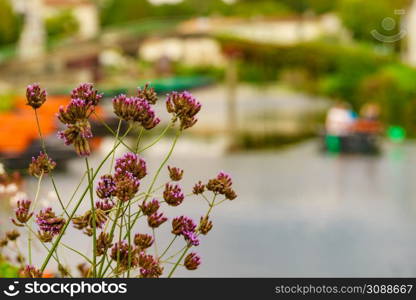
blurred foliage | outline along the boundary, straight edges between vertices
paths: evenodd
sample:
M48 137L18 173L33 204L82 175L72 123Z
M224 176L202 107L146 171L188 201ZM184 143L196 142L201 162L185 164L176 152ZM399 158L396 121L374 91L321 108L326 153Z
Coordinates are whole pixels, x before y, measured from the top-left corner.
M14 12L11 5L10 0L0 0L0 45L3 45L15 43L18 39L19 34L22 26L22 19L17 15Z
M78 32L79 28L79 24L77 20L73 14L71 10L63 10L55 15L50 17L45 20L46 30L48 37L55 39L66 38L72 36Z
M224 47L240 53L240 64L239 75L242 80L260 83L266 81L274 81L280 79L294 83L296 87L312 93L346 101L352 105L355 110L359 110L364 103L373 102L380 104L382 111L382 120L390 125L399 125L404 127L410 136L416 136L416 87L413 82L416 77L416 69L403 64L393 55L379 55L369 48L357 45L348 47L334 44L329 44L320 42L301 44L294 46L261 45L229 37L218 37Z
M3 112L7 111L13 108L14 102L14 96L7 94L0 94L0 113Z
M19 270L17 267L13 266L3 259L0 254L0 278L15 278L19 277Z
M410 0L381 0L373 1L351 0L339 0L339 3L336 9L344 25L351 31L354 38L363 41L368 41L374 43L379 42L372 36L372 31L375 30L381 34L389 37L398 34L400 30L401 15L395 14L395 10L400 9L405 9L410 4ZM387 18L391 18L395 21L394 28L390 30L383 27L383 21ZM396 48L400 48L400 40L396 43Z

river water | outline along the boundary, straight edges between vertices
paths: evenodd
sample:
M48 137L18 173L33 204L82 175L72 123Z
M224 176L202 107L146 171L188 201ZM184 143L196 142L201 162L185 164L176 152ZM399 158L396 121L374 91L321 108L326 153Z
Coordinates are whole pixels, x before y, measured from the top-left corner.
M221 169L232 174L238 198L215 208L213 214L214 228L195 250L202 255L203 263L197 271L191 272L180 270L178 276L246 277L299 276L416 276L416 148L416 144L385 145L381 157L343 156L326 156L318 151L317 141L312 140L301 144L279 150L222 155L214 151L180 151L173 156L169 163L185 169L184 188L189 192L194 182L211 178ZM56 175L63 198L67 200L82 175L83 160L73 160L66 174ZM206 203L201 199L191 196L178 208L163 210L171 217L185 213L196 219L207 211ZM91 253L85 237L72 228L64 237L64 242L87 254ZM151 175L155 171L161 158L160 151L145 154ZM82 261L81 257L61 249L60 257L71 266ZM168 242L170 224L166 223L156 234L164 240L158 246L162 249ZM41 201L48 201L58 208L50 196L50 186L46 183L41 192ZM135 228L135 232L149 232L142 223ZM36 182L30 180L28 190L34 190ZM37 263L41 262L39 245L36 251ZM96 154L91 159L98 162L103 154ZM88 206L88 198L79 210L84 211ZM146 187L150 176L141 183ZM160 184L167 177L164 171ZM178 241L175 247L182 247Z

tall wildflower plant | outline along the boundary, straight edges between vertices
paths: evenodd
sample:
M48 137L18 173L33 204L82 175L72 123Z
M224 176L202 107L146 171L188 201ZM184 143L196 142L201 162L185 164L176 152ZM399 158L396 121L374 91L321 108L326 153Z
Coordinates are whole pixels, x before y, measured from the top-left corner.
M203 261L196 251L202 240L213 228L211 213L215 207L228 200L233 200L237 197L230 174L222 172L206 182L197 181L189 194L181 186L184 170L167 164L182 133L196 124L201 105L189 92L173 92L167 95L165 104L171 119L158 137L147 145L141 146L141 137L144 131L153 130L161 121L156 115L153 107L158 100L155 91L148 85L138 91L136 96L119 95L112 100L114 113L120 121L116 132L101 120L115 139L114 146L98 165L92 166L88 159L91 153L90 141L93 137L90 119L93 115L98 118L95 112L103 97L91 84L83 84L72 91L70 103L57 111L57 117L65 128L57 134L59 138L85 160L85 174L72 196L68 200L60 194L52 174L57 164L49 157L40 128L37 111L47 99L47 93L37 83L27 87L27 104L34 109L42 145L39 156L33 158L29 166L29 174L38 179L37 191L33 199L25 199L18 202L12 222L17 227L28 231L28 257L21 256L20 274L24 277L42 277L51 260L56 261L61 277L73 276L60 260L58 250L62 247L77 254L83 262L77 267L83 277L139 277L143 278L172 277L179 267L195 271ZM148 176L148 166L141 154L159 142L170 128L176 131L171 147L151 178L147 187L141 181ZM167 206L178 207L190 197L199 197L206 208L198 221L186 216L169 216L163 211ZM37 203L42 181L48 176L52 182L60 205L59 212L48 207L38 210ZM90 238L92 253L90 257L64 243L64 236L71 225ZM35 266L32 261L32 239L37 239L47 252L42 264ZM158 241L156 231L162 227L170 226L171 240ZM132 148L124 139L135 126L140 128L137 140ZM18 231L14 230L7 233L0 246L5 247L21 236ZM129 151L115 159L115 151L123 144ZM148 233L133 231L139 222L148 228ZM161 172L167 172L170 180L164 183L158 182ZM101 171L106 161L111 161L111 170L107 173ZM74 196L82 185L83 180L89 180L79 197ZM89 208L86 212L79 209L83 202L89 203ZM124 121L127 125L125 132L120 132ZM161 245L168 245L163 249L157 249ZM98 183L93 185L96 178Z

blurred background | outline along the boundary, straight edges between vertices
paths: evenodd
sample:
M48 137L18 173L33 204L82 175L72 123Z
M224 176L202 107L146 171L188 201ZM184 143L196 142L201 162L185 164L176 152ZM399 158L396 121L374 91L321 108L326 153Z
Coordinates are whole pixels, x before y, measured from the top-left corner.
M181 272L180 276L246 277L282 276L416 276L416 168L416 47L416 1L402 0L111 0L0 0L0 210L0 232L10 229L9 218L18 199L34 196L37 181L26 176L26 165L41 148L33 113L24 103L25 86L36 81L48 90L48 102L39 110L41 124L51 156L58 162L61 171L56 176L62 195L69 199L83 173L83 162L55 136L59 126L55 114L59 106L68 102L70 90L82 82L93 82L105 95L99 115L112 124L111 98L120 93L135 93L137 87L150 82L160 96L158 112L164 122L168 120L163 103L164 95L173 90L189 90L204 104L198 122L179 142L170 164L185 169L184 187L189 192L196 181L212 178L222 168L232 174L239 198L220 207L213 213L214 229L200 247L203 264L195 273ZM96 121L93 160L98 163L115 142ZM152 175L169 147L170 140L166 139L144 154ZM191 197L179 208L172 211L172 215L184 213L197 218L204 212L204 201ZM91 252L84 236L78 232L65 235L65 243L76 246L87 254ZM41 191L41 204L60 208L48 179ZM81 258L62 248L62 258L74 271ZM163 124L144 137L150 141L164 128ZM42 247L38 245L36 260L42 261ZM169 235L169 228L161 229L161 236Z

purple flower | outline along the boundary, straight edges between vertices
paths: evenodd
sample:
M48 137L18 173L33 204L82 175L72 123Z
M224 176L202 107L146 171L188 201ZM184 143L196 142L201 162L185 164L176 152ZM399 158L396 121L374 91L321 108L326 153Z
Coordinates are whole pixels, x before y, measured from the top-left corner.
M139 98L135 97L128 97L123 94L113 98L113 108L116 115L120 118L126 121L138 122L146 129L151 129L160 123L160 119L155 116L155 113L150 104L144 99Z
M184 195L180 186L178 185L174 185L174 186L168 183L165 185L165 189L163 195L164 199L166 203L172 206L176 206L180 205L183 201L184 199Z
M35 158L36 157L32 157L32 162L30 163L28 171L30 175L37 177L39 177L44 174L50 173L56 166L56 162L55 162L51 159L49 157L46 153L40 152L39 156Z
M65 220L61 217L56 216L55 212L53 211L51 207L49 207L40 211L38 215L36 217L36 222L40 228L41 232L48 234L52 237L59 234L65 224Z
M160 266L159 261L154 258L153 256L142 251L139 255L138 262L139 266L141 267L140 272L140 277L145 278L157 278L161 276L163 272L163 268Z
M66 145L70 145L73 144L76 151L78 155L83 156L87 156L91 154L90 146L88 140L93 137L89 121L84 119L79 121L74 124L68 124L66 130L58 132L58 137L63 140Z
M105 199L109 198L114 195L115 191L116 185L112 176L108 174L101 176L101 177L96 190L97 196L101 199Z
M192 252L187 255L184 261L184 263L185 267L189 270L196 270L201 263L201 259L196 253Z
M140 185L140 181L136 178L129 172L126 172L123 177L121 177L117 178L115 185L115 192L114 194L120 201L125 202L130 200L135 196L138 191Z
M235 199L237 196L235 192L232 188L232 180L230 175L222 171L217 175L217 177L213 179L210 179L207 185L207 189L215 193L223 195L228 199L231 200Z
M158 213L156 212L149 216L148 217L148 225L152 228L156 228L160 226L162 224L168 220L166 219L168 218L164 217L163 213Z
M123 177L126 172L128 172L132 174L135 178L140 179L144 178L147 174L146 162L136 154L134 153L126 153L126 154L116 160L115 169L116 173L115 174L115 178L122 177Z
M98 92L99 91L95 90L93 84L89 83L86 83L82 84L71 92L71 98L74 99L80 99L84 100L89 104L96 106L103 97L103 94Z
M175 167L168 166L169 175L171 180L174 181L180 181L182 179L184 171L182 169Z
M166 103L167 111L172 114L174 117L173 121L180 120L180 129L186 129L191 127L197 122L196 115L201 109L201 105L189 92L185 91L180 93L176 92L173 92L168 95Z
M46 100L47 95L46 90L42 90L39 85L40 84L31 84L33 85L28 85L26 91L27 105L31 106L34 109L40 108Z
M96 201L95 205L97 209L101 209L103 211L107 213L114 207L114 202L112 200L108 199L105 199L101 201Z
M153 87L152 89L148 83L147 82L143 88L144 89L138 88L138 98L144 99L149 103L153 105L157 102L158 98L158 97Z
M182 235L184 238L190 245L197 246L199 245L199 241L196 234L195 229L196 229L196 225L192 219L188 217L184 216L180 216L173 219L172 224L172 233L176 235Z
M15 209L15 213L17 221L13 219L11 220L15 225L20 227L24 226L23 224L27 223L33 215L33 213L30 213L31 200L22 200L17 202L17 208Z
M144 215L149 216L155 213L159 209L160 205L159 201L156 199L151 200L153 201L147 202L143 202L140 206L141 209Z

